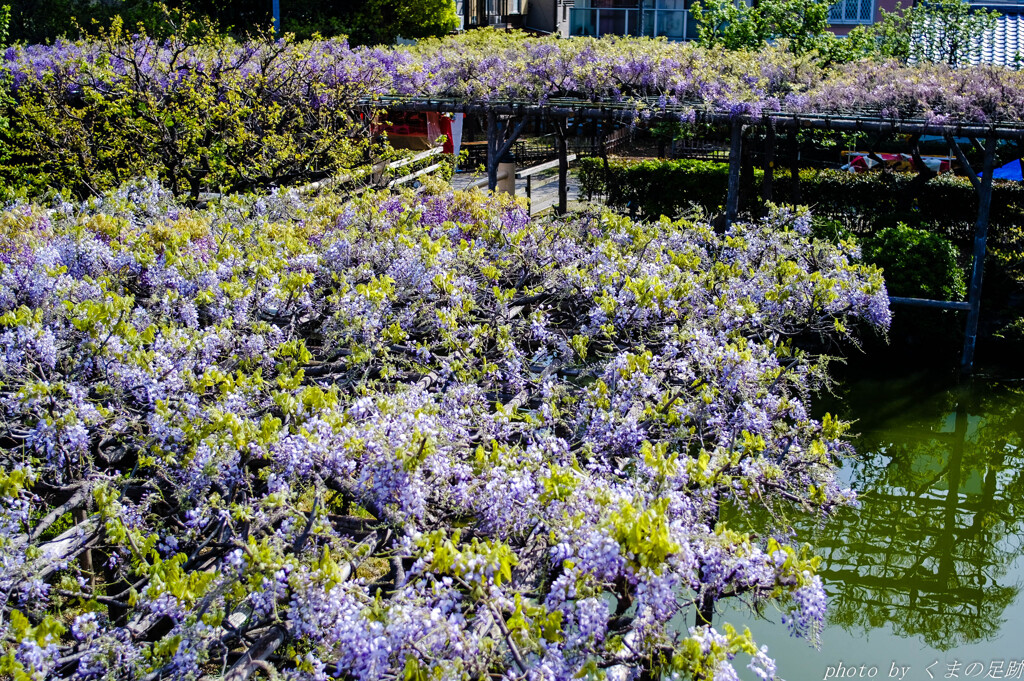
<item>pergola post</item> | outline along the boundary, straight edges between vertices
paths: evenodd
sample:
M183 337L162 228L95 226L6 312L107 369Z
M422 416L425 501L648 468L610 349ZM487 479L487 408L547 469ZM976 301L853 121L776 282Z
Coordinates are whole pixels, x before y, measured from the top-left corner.
M740 174L742 162L742 145L743 123L740 118L734 118L732 122L729 161L728 190L726 204L725 226L727 228L735 222L738 216L740 181Z
M526 115L520 117L514 125L507 125L497 117L496 110L492 107L487 109L487 164L488 190L494 192L498 185L499 166L507 156L512 146L522 132L528 119ZM510 179L514 187L514 176Z
M985 139L982 177L979 183L969 165L966 168L973 178L979 201L978 213L975 228L972 271L968 295L969 308L966 325L964 343L961 361L961 377L972 375L980 312L982 283L986 250L987 232L991 209L992 180L997 142L995 135ZM966 161L958 147L954 147L962 164Z
M490 109L487 113L487 151L486 168L488 179L488 190L492 192L496 189L497 183L497 172L498 161L500 157L497 153L501 124L494 110Z
M567 212L568 157L567 144L567 132L564 119L554 121L555 125L559 165L558 166L558 203L557 214L562 215Z
M752 213L756 200L756 196L754 164L755 142L753 126L745 126L743 135L744 139L741 154L739 208L747 213Z
M795 127L790 129L789 134L790 160L790 173L792 190L791 193L792 205L798 205L801 199L800 186L800 176L799 172L800 160L798 138L798 131Z
M776 139L775 126L773 120L768 120L766 124L766 129L765 152L763 162L763 168L762 197L766 203L773 201L773 190L775 155Z

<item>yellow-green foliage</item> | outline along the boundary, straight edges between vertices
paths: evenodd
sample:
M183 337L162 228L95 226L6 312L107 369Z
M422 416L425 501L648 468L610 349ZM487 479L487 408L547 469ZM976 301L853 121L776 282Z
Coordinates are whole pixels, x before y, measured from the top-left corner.
M195 44L174 36L163 44L132 35L117 22L96 41L80 47L81 57L54 62L53 71L18 89L16 101L8 104L11 128L0 132L0 148L8 157L1 177L8 190L20 184L31 194L53 187L82 196L103 192L139 176L155 175L176 193L197 198L202 192L245 191L313 180L338 172L362 161L371 142L360 132L364 123L351 113L351 103L372 85L332 84L312 72L322 64L318 48L287 42L239 44L227 38L208 35Z

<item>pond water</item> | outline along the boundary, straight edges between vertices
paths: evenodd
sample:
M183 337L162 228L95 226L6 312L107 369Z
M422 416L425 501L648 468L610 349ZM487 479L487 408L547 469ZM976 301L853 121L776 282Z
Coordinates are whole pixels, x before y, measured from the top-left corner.
M790 638L776 611L766 613L775 624L756 619L731 605L720 617L735 624L748 623L756 638L778 662L780 677L794 681L809 681L836 678L904 679L908 681L953 678L1024 678L1024 383L980 383L966 389L936 387L921 379L853 382L826 408L853 421L858 460L845 462L840 475L860 493L861 508L846 510L822 529L809 519L793 519L798 540L810 542L823 558L820 572L829 595L829 619L818 650L799 639ZM744 680L753 677L746 669L740 670Z

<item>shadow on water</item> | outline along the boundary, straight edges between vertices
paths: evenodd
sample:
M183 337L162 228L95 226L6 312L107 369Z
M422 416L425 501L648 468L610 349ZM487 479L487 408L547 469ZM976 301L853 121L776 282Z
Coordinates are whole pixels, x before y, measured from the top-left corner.
M908 656L922 679L928 658L945 659L959 654L986 661L1005 654L1008 639L1020 660L1020 628L1024 618L1024 560L1017 560L1024 552L1024 383L978 383L962 388L944 386L923 376L896 379L849 382L837 398L822 400L822 408L854 421L854 444L859 456L842 464L841 477L860 494L860 507L842 512L823 526L811 518L790 518L798 541L808 541L823 558L820 573L829 593L829 620L821 653L783 643L779 630L768 634L786 678L821 678L822 662L847 656L881 666L889 663L874 658ZM830 639L841 643L841 650L829 649Z

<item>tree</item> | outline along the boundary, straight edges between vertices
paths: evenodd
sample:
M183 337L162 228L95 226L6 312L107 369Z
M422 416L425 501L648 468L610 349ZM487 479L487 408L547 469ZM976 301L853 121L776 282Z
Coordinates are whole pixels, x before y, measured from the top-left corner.
M458 24L455 5L452 0L369 0L347 18L342 20L344 29L353 44L392 44L397 37L416 39L443 36L454 31Z
M65 62L46 75L19 89L8 114L12 122L9 130L0 130L0 152L11 154L3 166L4 179L14 183L31 176L30 192L49 186L79 196L100 193L141 175L152 174L176 194L187 194L197 199L202 192L239 192L318 180L362 164L370 150L363 121L351 113L351 103L372 90L368 74L360 74L349 80L322 80L315 75L331 63L331 48L348 55L341 40L320 42L318 62L305 57L304 48L291 40L238 42L215 34L194 45L185 37L174 36L161 41L130 33L117 18L92 41L55 46L50 53L68 54ZM97 56L90 65L82 56L87 49ZM75 90L59 85L77 77ZM32 47L12 51L21 56Z
M328 36L345 34L353 45L393 44L397 37L420 39L430 37L441 37L455 30L458 24L454 2L450 0L352 0L325 5L315 0L290 0L283 8L283 27L286 32L292 32L301 40L317 34Z
M854 29L850 36L859 44L867 46L879 56L898 60L903 63L944 63L953 67L965 66L980 59L984 33L993 29L999 16L998 12L974 8L965 0L929 0L901 12L887 13L883 9L881 21L873 26ZM866 42L861 39L866 36L870 39Z
M819 0L766 0L753 7L734 0L699 0L693 4L692 12L698 23L698 41L705 47L723 47L727 49L757 49L768 42L785 41L788 49L795 54L805 54L835 40L828 30L829 5Z
M106 27L119 17L127 27L143 26L147 35L161 38L173 34L178 17L191 16L217 26L222 33L241 37L259 33L271 25L271 3L267 0L252 2L245 0L114 0L107 2L90 2L86 0L12 0L10 36L14 42L47 43L61 37L75 38L95 23ZM328 4L311 0L287 0L282 2L283 28L303 40L318 34L328 37L345 34L354 45L392 44L397 36L408 38L440 37L453 31L458 24L453 0L337 0Z
M729 49L753 48L759 46L761 42L754 34L751 18L752 9L744 3L738 3L731 0L699 0L692 5L692 14L698 25L698 43L709 48L720 46Z
M169 1L166 5L156 0L120 0L108 2L89 2L82 0L12 0L10 14L10 38L12 42L37 43L49 43L59 38L75 38L95 24L108 27L115 18L120 18L127 27L142 25L148 35L163 37L175 31L168 21L177 19L190 8L187 3ZM207 10L195 12L200 15L221 18L218 13Z

